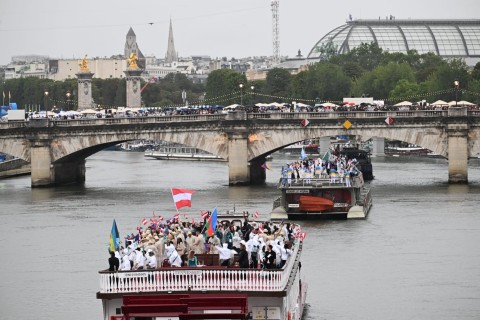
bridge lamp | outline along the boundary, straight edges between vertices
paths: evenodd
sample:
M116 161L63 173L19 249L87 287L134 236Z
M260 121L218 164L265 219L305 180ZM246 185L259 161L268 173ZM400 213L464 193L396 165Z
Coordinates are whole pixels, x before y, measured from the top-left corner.
M49 93L48 89L45 89L44 92L44 105L46 114L47 116L48 106L48 97Z
M458 93L460 82L457 80L454 81L455 91L456 96L455 101L455 105L457 108L458 98Z
M254 85L251 85L250 90L251 88L253 99L254 97L254 93L255 95L254 89L255 89ZM254 102L253 100L252 105Z
M241 95L241 104L243 107L243 86L245 86L241 83L242 84L239 84Z
M70 101L71 95L70 91L68 91L66 92L67 104L67 109L70 110L70 106L68 105L70 105Z

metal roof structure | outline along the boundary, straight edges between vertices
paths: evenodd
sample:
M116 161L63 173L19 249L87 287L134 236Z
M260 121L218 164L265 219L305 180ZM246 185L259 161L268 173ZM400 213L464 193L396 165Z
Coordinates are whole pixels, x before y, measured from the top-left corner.
M349 21L345 24L334 29L321 38L313 47L308 55L308 59L320 58L320 49L331 41L339 54L344 54L364 43L376 42L384 51L406 53L410 50L415 50L420 54L431 52L444 58L465 58L466 62L471 65L468 60L480 61L480 20L411 20L381 19L377 20L357 20Z

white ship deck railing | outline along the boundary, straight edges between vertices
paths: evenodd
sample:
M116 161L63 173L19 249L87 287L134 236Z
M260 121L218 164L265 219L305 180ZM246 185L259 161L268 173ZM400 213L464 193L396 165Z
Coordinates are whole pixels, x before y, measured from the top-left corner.
M294 180L292 177L290 185L284 183L284 178L280 178L278 185L278 189L285 189L308 188L323 188L321 187L330 188L334 187L338 188L342 188L346 187L345 178L344 178L343 182L340 182L340 179L337 175L336 182L331 182L331 178L310 178L308 179L302 178ZM351 187L359 188L364 185L363 177L355 176L351 178Z
M275 292L284 291L287 286L294 267L297 261L300 257L302 242L297 242L294 247L292 255L287 262L283 269L269 270L228 268L224 267L196 267L162 268L154 270L124 271L116 272L100 271L100 293L125 293L148 292L171 292L194 291L198 292L219 291L246 291Z

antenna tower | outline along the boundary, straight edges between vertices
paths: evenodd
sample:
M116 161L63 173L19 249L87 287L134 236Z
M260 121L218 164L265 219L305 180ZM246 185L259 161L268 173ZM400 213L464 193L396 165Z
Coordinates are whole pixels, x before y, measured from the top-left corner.
M280 62L280 51L279 30L279 0L272 0L271 2L272 14L272 20L273 42L273 63L275 64L279 64Z

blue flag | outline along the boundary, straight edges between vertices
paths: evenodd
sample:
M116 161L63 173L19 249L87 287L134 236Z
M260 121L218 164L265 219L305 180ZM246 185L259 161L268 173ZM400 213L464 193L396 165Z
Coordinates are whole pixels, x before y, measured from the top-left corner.
M303 147L302 146L301 155L301 160L305 160L308 156L305 151Z
M114 218L111 231L109 243L109 251L113 252L119 249L120 245L120 237L116 222Z

